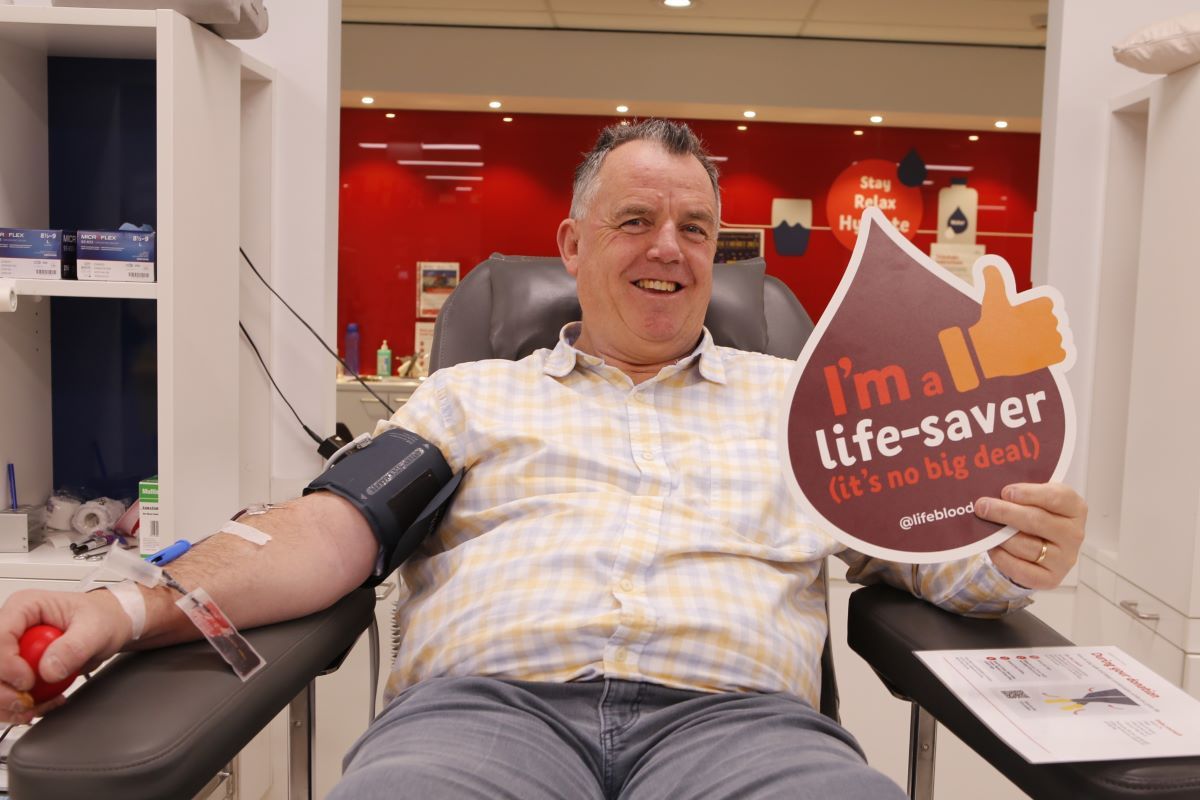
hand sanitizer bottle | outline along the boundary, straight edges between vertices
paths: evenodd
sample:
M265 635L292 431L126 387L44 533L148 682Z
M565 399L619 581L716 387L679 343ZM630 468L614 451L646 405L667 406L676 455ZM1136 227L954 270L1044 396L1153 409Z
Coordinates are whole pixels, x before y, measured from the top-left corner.
M390 377L392 369L392 351L390 350L386 338L377 352L377 375L382 378Z

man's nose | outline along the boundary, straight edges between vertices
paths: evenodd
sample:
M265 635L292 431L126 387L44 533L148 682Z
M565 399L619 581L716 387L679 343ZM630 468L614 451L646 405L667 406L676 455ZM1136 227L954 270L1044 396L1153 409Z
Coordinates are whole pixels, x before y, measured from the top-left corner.
M672 263L681 260L681 251L678 232L673 224L663 224L655 231L651 247L647 255L652 260L656 260L666 263Z

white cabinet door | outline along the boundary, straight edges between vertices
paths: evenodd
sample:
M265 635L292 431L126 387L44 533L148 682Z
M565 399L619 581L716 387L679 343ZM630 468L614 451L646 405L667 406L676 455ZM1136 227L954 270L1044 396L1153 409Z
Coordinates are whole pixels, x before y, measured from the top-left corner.
M1107 601L1089 587L1080 584L1077 588L1074 640L1077 645L1111 645L1119 647L1134 658L1177 685L1183 685L1184 652L1139 622L1121 608Z

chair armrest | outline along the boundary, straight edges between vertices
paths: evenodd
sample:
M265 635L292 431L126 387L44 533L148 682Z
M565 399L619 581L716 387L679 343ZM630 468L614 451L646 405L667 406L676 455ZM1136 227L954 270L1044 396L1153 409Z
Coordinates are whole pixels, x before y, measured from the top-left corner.
M1027 611L1018 611L996 620L970 619L941 610L893 587L878 585L856 590L850 597L847 635L849 646L865 659L892 691L917 703L1030 796L1040 798L1084 797L1094 800L1113 798L1151 798L1155 800L1183 800L1200 796L1200 757L1047 764L1030 764L994 734L913 654L921 650L1068 646L1072 643Z
M243 683L205 641L118 656L70 697L66 705L45 717L13 745L8 764L10 794L15 798L87 797L93 800L191 798L221 769L314 678L352 646L374 616L374 591L360 588L326 610L303 618L242 632L266 661L265 667Z

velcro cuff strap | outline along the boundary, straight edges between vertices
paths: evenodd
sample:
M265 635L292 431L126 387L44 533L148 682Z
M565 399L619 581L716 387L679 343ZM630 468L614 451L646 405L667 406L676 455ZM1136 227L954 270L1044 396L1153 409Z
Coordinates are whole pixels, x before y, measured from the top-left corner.
M418 547L423 539L433 531L462 477L454 475L438 448L417 434L400 428L390 428L358 449L349 452L306 487L304 494L322 490L330 491L344 498L357 508L370 525L380 545L375 573L368 586L381 581Z

